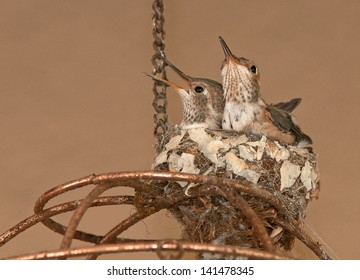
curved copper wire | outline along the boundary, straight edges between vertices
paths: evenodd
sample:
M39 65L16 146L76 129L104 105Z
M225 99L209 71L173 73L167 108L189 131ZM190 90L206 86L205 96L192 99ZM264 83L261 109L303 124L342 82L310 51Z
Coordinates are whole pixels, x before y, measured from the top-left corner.
M55 259L69 257L82 256L92 254L107 254L131 252L133 253L138 252L155 252L163 258L167 260L166 251L177 251L218 254L230 257L240 257L252 259L284 260L289 259L289 258L277 254L256 249L241 248L228 245L217 245L198 243L179 240L161 240L159 241L142 241L130 242L119 244L104 244L91 247L56 250L23 255L6 258L8 260L24 260L47 259Z
M146 216L151 215L162 209L167 208L182 200L190 198L184 193L171 197L158 197L158 207L145 214L136 213L123 221L103 236L98 236L76 230L77 226L83 215L89 207L109 205L133 204L133 196L97 197L110 188L118 186L131 187L138 190L145 190L156 195L158 190L145 182L164 181L182 181L198 183L197 187L190 189L189 193L191 197L215 194L222 195L242 211L252 224L266 251L261 251L269 254L272 249L272 245L266 244L269 240L268 235L262 228L255 212L249 207L247 202L243 203L241 196L235 195L233 191L239 191L250 194L273 205L277 209L284 210L280 199L264 190L256 188L255 190L249 185L228 179L193 174L151 171L141 172L117 172L98 175L94 174L59 185L51 189L40 196L35 205L35 214L4 233L0 237L0 245L4 244L36 223L41 222L53 230L64 235L61 252L72 252L68 248L73 238L77 238L91 243L128 242L124 239L116 238L119 234ZM296 222L281 217L280 212L277 221L279 225L292 234L301 241L321 259L330 259L329 255L322 249L318 242L313 240L303 231L298 228ZM96 185L92 192L88 195L87 199L69 202L45 209L45 205L52 199L62 194L92 184ZM66 227L50 219L50 217L76 209L71 222ZM88 258L96 258L99 254L95 246L93 252L89 249L84 250L91 253ZM213 248L208 244L202 244L206 247ZM146 245L143 250L148 250ZM140 243L145 241L135 241Z
M18 224L6 231L0 236L0 247L8 242L22 232L35 225L40 222L44 222L44 220L50 220L53 222L49 228L58 233L63 234L65 233L66 227L48 218L74 210L80 205L80 200L76 200L57 205L49 208L31 216L18 223ZM133 196L110 196L106 197L97 198L90 207L105 206L114 205L133 204ZM97 244L104 237L80 231L77 231L74 237L75 238L80 240Z
M104 174L97 176L93 174L89 176L60 185L47 192L38 199L35 206L35 212L41 210L49 200L57 194L61 194L72 189L75 189L90 183L99 184L81 203L75 212L68 226L61 245L60 249L69 248L70 244L76 233L76 229L83 215L97 197L102 193L110 188L120 185L132 180L156 179L170 181L181 181L201 183L205 185L216 185L221 188L223 188L222 193L229 187L251 193L260 193L260 196L266 198L271 197L267 191L257 188L255 189L235 181L228 179L220 178L212 176L207 176L181 173L149 171L143 172L120 172ZM231 195L236 204L240 206L246 216L257 231L256 232L265 249L270 251L273 250L270 239L263 225L251 208L247 205L246 201L238 197Z

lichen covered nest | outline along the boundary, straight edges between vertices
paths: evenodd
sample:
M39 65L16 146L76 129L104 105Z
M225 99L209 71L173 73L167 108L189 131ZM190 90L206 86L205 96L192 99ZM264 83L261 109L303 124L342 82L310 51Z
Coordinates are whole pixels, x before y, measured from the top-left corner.
M319 188L319 181L316 155L312 152L311 148L301 148L273 141L264 137L248 136L234 132L218 131L211 131L201 128L186 130L179 130L175 136L171 137L164 149L156 158L152 169L159 170L199 174L233 179L256 188L262 188L280 198L283 202L289 219L298 220L305 217L306 207L309 201L317 195ZM173 206L170 211L183 226L183 237L187 240L206 243L240 246L244 248L262 248L254 234L253 229L243 214L222 196L217 195L209 196L191 197ZM269 204L245 193L237 193L243 197L255 211L265 226L274 244L286 250L291 250L295 238L273 222L278 214L275 208ZM181 191L187 193L195 184L182 182L170 182L163 185L165 195Z

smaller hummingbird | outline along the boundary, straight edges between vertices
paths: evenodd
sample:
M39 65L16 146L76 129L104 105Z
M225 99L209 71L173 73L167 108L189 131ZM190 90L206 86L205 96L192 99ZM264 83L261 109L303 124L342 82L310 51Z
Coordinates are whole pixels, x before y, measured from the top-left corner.
M218 82L209 79L192 77L185 74L171 63L164 57L163 58L167 65L178 74L187 85L187 90L174 83L149 74L145 74L162 83L175 89L180 96L182 101L183 111L183 117L182 122L179 128L186 129L201 127L212 129L221 129L222 117L223 117L224 99L222 85Z
M249 59L233 55L226 43L220 36L219 38L225 55L225 59L222 64L221 73L223 81L223 85L225 104L222 126L223 129L232 130L261 135L290 144L294 144L300 147L305 147L312 143L311 138L300 130L299 126L295 124L294 118L286 109L290 108L280 102L281 106L269 105L260 97L260 83L259 85L260 75L259 70L255 63Z

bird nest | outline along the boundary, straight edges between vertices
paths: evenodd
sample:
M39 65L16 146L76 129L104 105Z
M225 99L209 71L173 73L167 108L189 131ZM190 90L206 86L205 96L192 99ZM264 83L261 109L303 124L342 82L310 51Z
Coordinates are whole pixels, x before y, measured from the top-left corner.
M283 254L292 248L295 237L301 241L321 259L331 259L319 241L313 239L303 225L307 203L316 196L319 188L316 157L311 150L286 145L264 138L250 137L232 132L193 129L186 131L180 131L171 137L161 153L155 159L153 171L125 172L116 172L97 175L93 174L61 184L47 191L37 199L34 209L34 214L0 235L0 246L4 245L26 230L40 222L54 232L64 235L59 249L14 256L6 259L60 259L77 256L84 256L88 259L94 259L103 254L153 251L161 259L181 259L185 252L195 252L199 258L206 259L218 258L231 259L237 258L260 259L285 259L289 257ZM176 240L147 240L122 237L123 233L136 224L164 209L169 210L183 227L183 238ZM136 208L130 216L121 221L102 236L80 230L79 224L90 207L134 205ZM82 200L66 201L50 207L45 207L50 201L62 195L93 184L93 188ZM118 187L135 189L135 195L102 196L106 191ZM63 225L52 219L56 216L70 211L74 212L67 225ZM71 248L74 238L94 245L87 247Z
M269 249L273 246L278 249L289 251L293 247L295 236L285 229L282 224L285 220L297 225L305 217L307 204L312 198L316 198L319 190L319 179L316 155L312 152L312 148L301 148L273 141L264 137L248 136L234 132L218 131L212 131L201 128L186 130L178 130L165 146L162 152L156 158L153 166L155 170L207 175L210 178L223 178L227 180L223 188L214 187L204 191L204 185L209 186L209 182L204 183L192 182L157 182L157 190L164 196L179 196L183 194L189 198L180 201L169 209L183 227L183 238L190 241L220 245L230 245L246 248ZM153 195L146 192L137 192L135 204L139 211L144 211L149 205L153 205ZM219 258L219 255L203 254L198 258ZM269 236L271 241L260 238L261 234ZM234 185L230 182L236 182L246 189ZM255 220L251 215L257 216Z

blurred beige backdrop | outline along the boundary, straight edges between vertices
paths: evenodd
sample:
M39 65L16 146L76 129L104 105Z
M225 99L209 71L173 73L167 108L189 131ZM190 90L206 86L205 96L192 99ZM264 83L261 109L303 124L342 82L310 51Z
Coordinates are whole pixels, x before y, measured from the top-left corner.
M151 72L152 41L151 0L66 1L30 0L0 0L0 155L1 192L0 201L0 232L4 231L31 214L34 203L38 196L55 185L93 173L149 169L153 158L152 114L152 81L143 75L142 71ZM319 156L321 172L321 188L320 199L311 203L306 220L341 259L358 259L360 255L359 237L360 233L359 111L360 37L360 1L341 0L299 1L242 1L236 0L214 1L165 1L166 54L173 63L188 74L220 80L219 70L223 55L218 40L219 35L223 36L235 54L253 59L260 66L262 95L270 103L300 97L304 100L295 113L304 131L312 137ZM0 249L0 257L57 248L62 238L39 224L19 236ZM180 230L176 222L163 212L128 231L125 236L139 236L143 238L173 238L179 236ZM82 229L102 234L134 210L130 208L108 207L101 209L91 209L81 225ZM169 90L169 115L172 122L178 123L181 119L180 98ZM124 258L157 258L152 254L127 254ZM64 197L61 201L82 197L80 192ZM57 221L67 221L70 215L62 215ZM167 77L176 81L172 72ZM105 258L120 258L116 255ZM75 246L85 245L79 242Z

